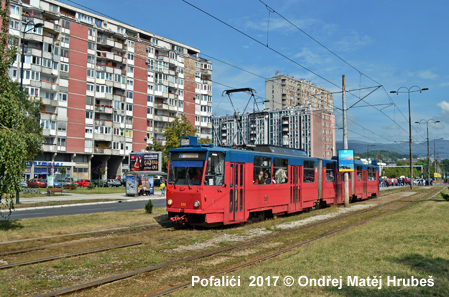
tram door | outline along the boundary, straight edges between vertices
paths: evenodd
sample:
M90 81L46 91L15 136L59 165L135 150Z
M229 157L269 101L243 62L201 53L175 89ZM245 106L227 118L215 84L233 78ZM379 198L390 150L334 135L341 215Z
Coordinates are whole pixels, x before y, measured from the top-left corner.
M363 193L362 197L365 198L367 197L367 184L368 176L368 172L369 171L365 170L363 171L362 172L363 188Z
M230 163L231 173L231 181L229 195L229 203L230 221L239 221L244 220L245 216L244 203L245 196L244 185L244 163Z
M290 210L293 211L300 209L300 166L290 166L290 197Z

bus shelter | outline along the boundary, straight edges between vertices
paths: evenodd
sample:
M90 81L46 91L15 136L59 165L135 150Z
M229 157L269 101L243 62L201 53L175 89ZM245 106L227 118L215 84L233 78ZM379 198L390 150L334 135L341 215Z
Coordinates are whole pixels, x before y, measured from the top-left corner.
M154 194L154 176L166 176L166 173L162 172L134 171L127 171L126 174L126 196L149 195Z

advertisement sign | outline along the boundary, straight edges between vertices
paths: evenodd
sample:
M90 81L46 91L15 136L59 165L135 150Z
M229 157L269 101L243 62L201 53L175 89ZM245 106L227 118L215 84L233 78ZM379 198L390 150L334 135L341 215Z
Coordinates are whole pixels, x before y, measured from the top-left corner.
M127 176L126 181L126 195L137 195L137 189L138 185L136 182L136 177L134 176Z
M130 171L143 171L150 172L155 171L153 172L161 171L161 153L159 152L146 152L144 153L134 153L130 154L130 163L129 165Z
M338 153L338 166L339 172L353 172L354 170L354 157L353 150L339 150Z
M49 187L53 187L54 185L54 178L51 174L50 176L48 176L47 182L47 186Z
M434 178L441 178L441 174L440 173L436 173L435 171L434 176Z

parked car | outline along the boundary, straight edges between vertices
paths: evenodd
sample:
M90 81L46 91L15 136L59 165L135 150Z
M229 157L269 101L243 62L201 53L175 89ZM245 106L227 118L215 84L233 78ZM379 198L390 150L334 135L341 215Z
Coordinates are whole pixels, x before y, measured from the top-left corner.
M21 188L27 188L28 187L27 182L26 183L23 179L20 183Z
M82 187L80 188L87 187L91 182L91 180L87 179L81 179L76 182L78 185L78 187Z
M105 182L105 180L92 179L94 180L90 181L93 183L95 187L99 187L98 186L102 187L107 186Z
M105 186L110 187L120 187L121 185L121 184L120 180L114 179L107 179L105 182Z
M65 189L74 188L72 187L77 187L78 185L78 184L74 182L73 178L67 177L62 180L62 185Z
M47 186L47 184L45 180L41 179L32 179L28 181L27 184L29 188L46 188Z

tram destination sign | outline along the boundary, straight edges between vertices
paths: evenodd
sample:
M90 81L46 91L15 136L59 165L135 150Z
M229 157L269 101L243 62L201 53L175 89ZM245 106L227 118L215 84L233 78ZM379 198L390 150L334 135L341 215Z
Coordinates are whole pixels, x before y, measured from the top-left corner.
M153 172L157 172L161 171L162 164L161 159L161 152L145 152L141 153L130 153L129 166L130 171L140 171Z
M338 153L338 166L339 172L353 172L354 170L354 155L353 150L339 150Z

